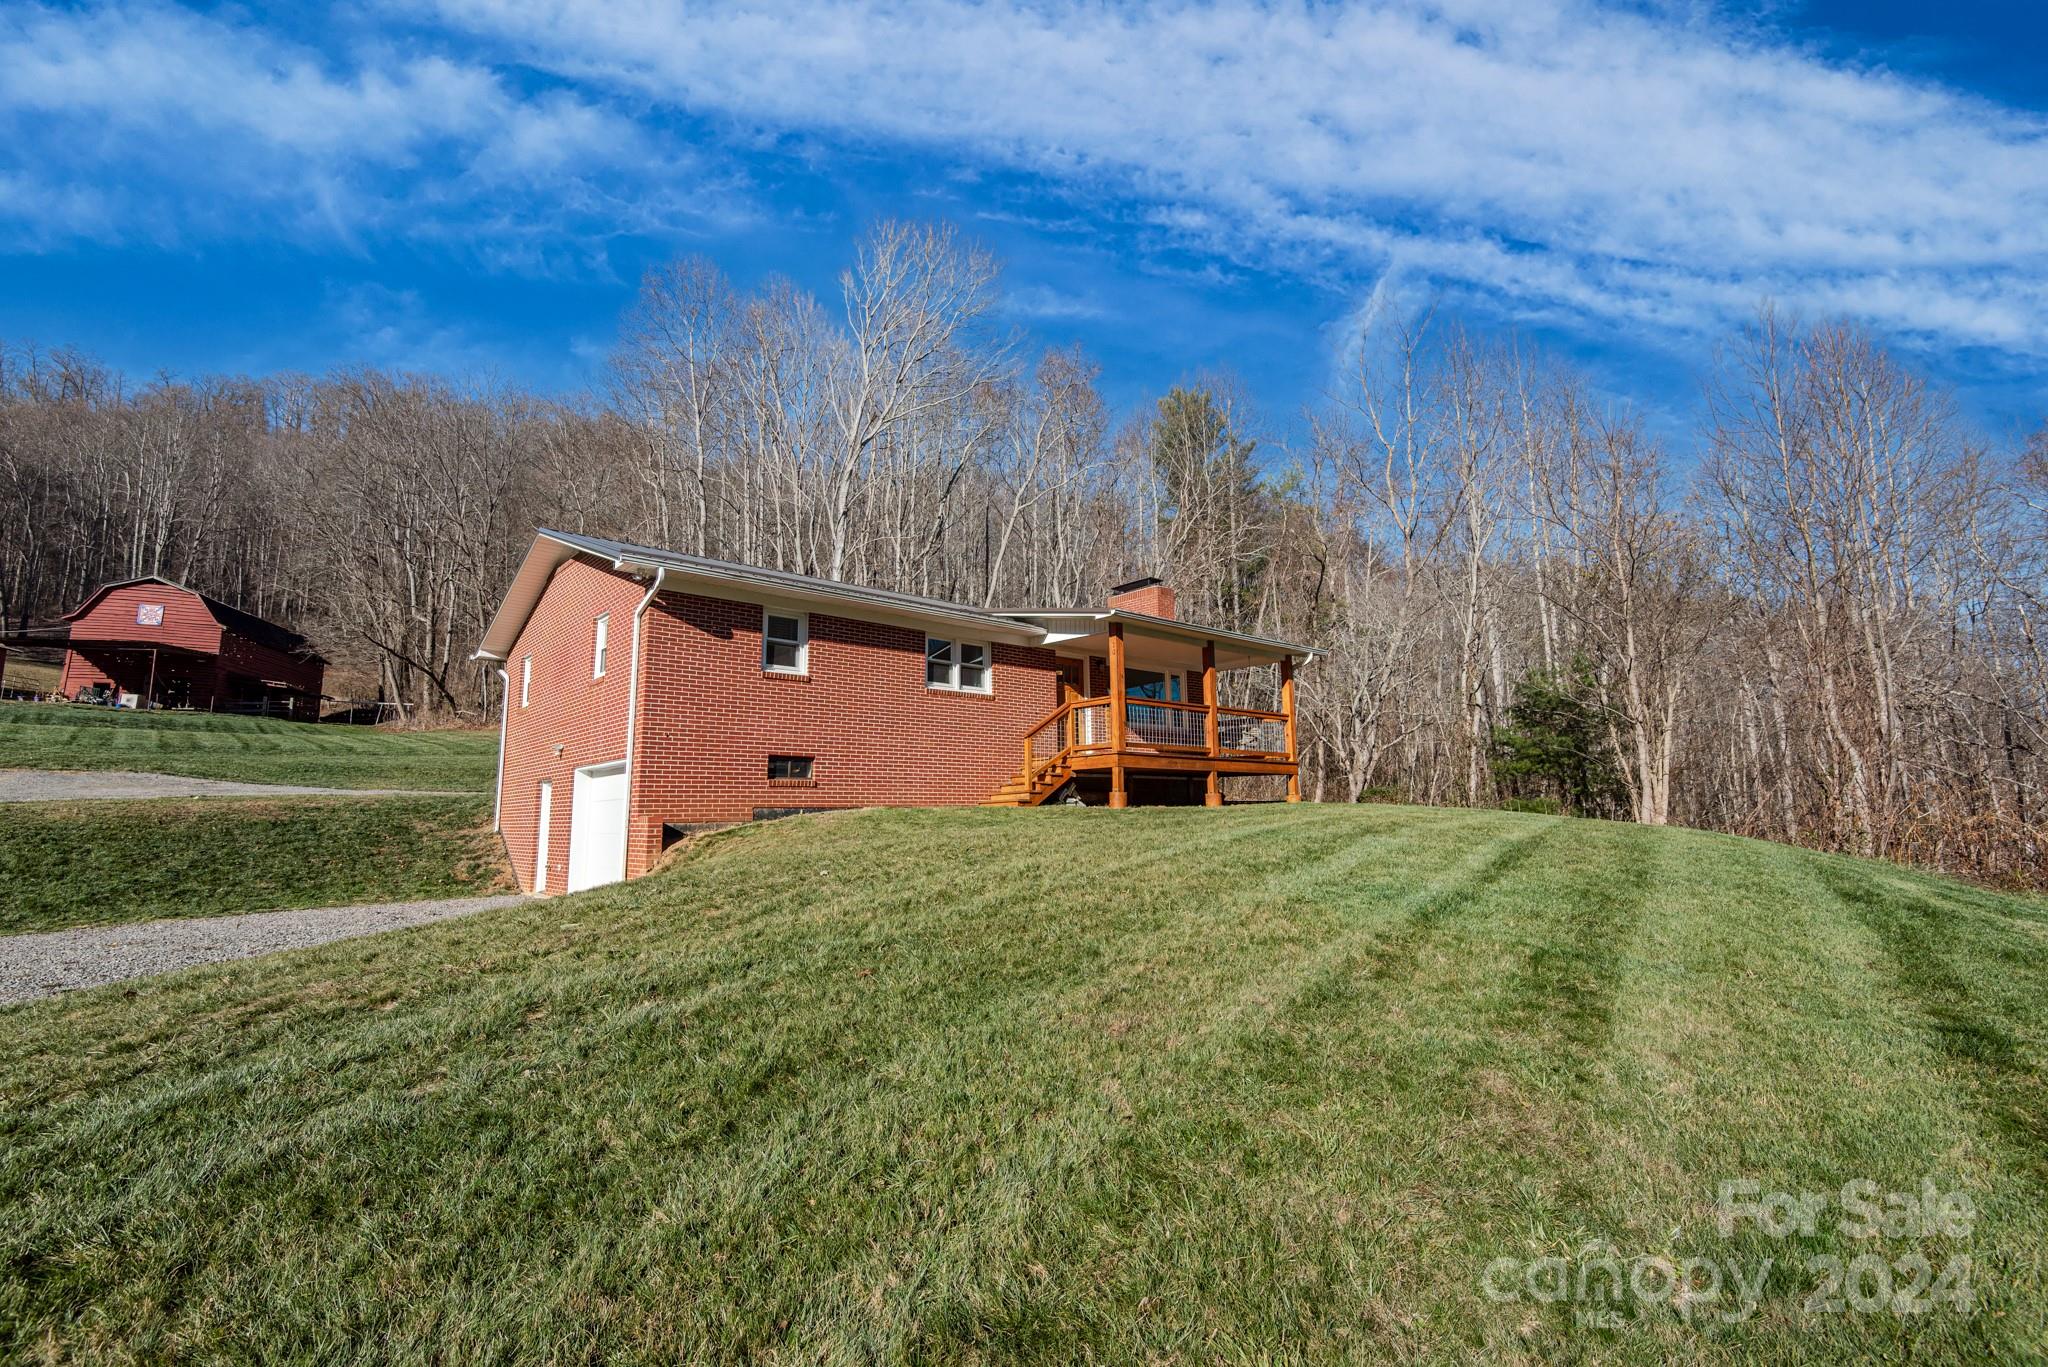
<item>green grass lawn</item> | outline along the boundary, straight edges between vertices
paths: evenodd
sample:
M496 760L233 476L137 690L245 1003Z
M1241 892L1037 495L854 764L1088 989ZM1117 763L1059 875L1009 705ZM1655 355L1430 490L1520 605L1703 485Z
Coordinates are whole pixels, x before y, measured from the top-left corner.
M2048 1340L2048 909L1895 869L1726 837L1497 813L1300 806L1200 811L883 812L794 820L717 835L643 883L0 1011L0 1354L29 1361L1007 1361L1972 1361L2037 1359ZM1968 1232L1850 1238L1832 1201L1811 1235L1716 1229L1718 1184L1753 1180L1762 1192L1919 1191L1923 1177L1975 1204ZM1807 1309L1824 1258L1897 1260L1897 1290L1966 1256L1975 1305L1893 1314L1866 1263L1859 1310ZM1718 1302L1672 1293L1658 1257L1726 1270ZM1614 1281L1585 1250L1604 1241L1645 1292L1605 1299ZM1549 1256L1590 1299L1545 1301ZM1763 1279L1746 1315L1732 1275Z
M483 894L511 889L485 798L415 798L244 799L14 804L0 810L0 935L181 916L208 916L266 910Z
M495 777L497 734L494 730L398 732L372 728L202 714L140 713L62 704L0 703L0 768L131 770L240 781L349 788L403 788L442 791L488 792Z
M4 662L4 669L0 669L0 683L8 688L37 693L54 693L58 688L62 672L60 666L26 660L16 651L11 651Z

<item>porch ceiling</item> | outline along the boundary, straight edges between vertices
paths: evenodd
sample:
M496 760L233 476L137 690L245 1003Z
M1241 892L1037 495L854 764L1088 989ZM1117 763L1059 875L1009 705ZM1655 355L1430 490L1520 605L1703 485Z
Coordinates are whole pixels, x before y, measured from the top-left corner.
M1063 655L1107 657L1110 624L1123 624L1127 665L1136 669L1200 670L1203 644L1214 643L1217 669L1227 671L1276 664L1289 656L1302 661L1314 654L1309 647L1133 613L1113 611L1083 615L1043 615L1034 617L1048 632L1044 643Z

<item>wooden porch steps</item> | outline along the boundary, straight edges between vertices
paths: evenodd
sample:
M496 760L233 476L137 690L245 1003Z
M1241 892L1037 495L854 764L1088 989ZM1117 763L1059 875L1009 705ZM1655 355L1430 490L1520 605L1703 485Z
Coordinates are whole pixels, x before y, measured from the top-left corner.
M986 807L1025 807L1041 805L1062 787L1072 776L1071 770L1064 764L1055 762L1039 772L1035 782L1027 783L1020 768L997 792L979 805Z

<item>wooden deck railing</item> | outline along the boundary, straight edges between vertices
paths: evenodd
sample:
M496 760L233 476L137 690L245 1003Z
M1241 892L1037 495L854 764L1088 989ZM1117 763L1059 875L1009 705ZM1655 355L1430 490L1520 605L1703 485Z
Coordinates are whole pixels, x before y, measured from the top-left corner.
M1127 748L1162 750L1229 757L1286 757L1285 714L1254 709L1219 706L1214 709L1218 732L1212 741L1207 729L1211 710L1204 704L1134 698L1127 701Z
M1022 741L1022 776L1028 785L1035 785L1043 774L1075 756L1085 754L1159 754L1287 761L1286 714L1249 709L1138 698L1125 698L1123 747L1113 747L1112 698L1076 699L1061 705L1027 730Z

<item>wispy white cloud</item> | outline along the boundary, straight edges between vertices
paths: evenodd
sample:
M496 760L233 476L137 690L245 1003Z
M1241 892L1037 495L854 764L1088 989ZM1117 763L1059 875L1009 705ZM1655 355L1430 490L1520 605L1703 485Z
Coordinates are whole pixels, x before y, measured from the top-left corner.
M1067 292L1041 282L1010 287L1005 293L1004 306L1006 312L1020 318L1049 321L1071 321L1100 319L1108 316L1109 308L1091 296Z
M1719 328L1769 294L1805 310L1856 315L1901 335L2020 358L2048 356L2048 122L1926 81L1822 60L1703 0L1366 0L1346 5L1175 0L1129 10L1083 0L789 0L684 10L664 0L439 0L431 9L335 10L330 32L291 38L242 8L195 11L155 0L73 6L19 4L0 12L0 243L286 234L344 243L401 232L518 272L602 272L609 237L733 229L751 211L743 166L767 149L830 177L849 151L936 153L932 178L988 221L1081 243L1107 223L1141 248L1136 270L1219 290L1279 269L1366 294L1378 282L1480 302L1507 315L1667 337ZM1009 300L1018 316L1080 320L1108 313L1095 296L1025 286ZM1032 196L969 192L1038 178L1060 185L1053 216L1009 208Z
M435 52L314 52L252 24L146 3L73 10L27 5L0 18L0 227L18 243L71 237L180 239L287 231L350 240L367 231L427 231L458 217L480 252L502 251L505 238L562 230L577 210L634 206L617 220L628 229L674 199L636 191L644 165L688 163L687 152L659 146L633 118L559 86L528 93L488 65ZM609 229L594 216L580 226ZM707 191L696 204L724 199Z
M964 160L1105 185L1155 205L1150 221L1179 238L1250 262L1370 280L1390 266L1531 307L1664 330L1717 325L1767 293L1946 342L2048 353L2048 128L2040 119L1927 83L1833 63L1680 5L1608 6L1593 0L1392 0L1331 7L1224 0L1127 9L1059 0L1000 0L970 7L931 0L870 0L682 10L651 0L439 0L443 21L588 88L622 91L742 125L945 149Z

